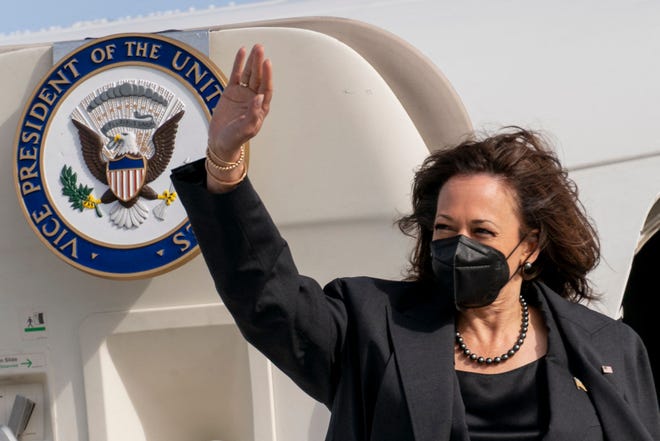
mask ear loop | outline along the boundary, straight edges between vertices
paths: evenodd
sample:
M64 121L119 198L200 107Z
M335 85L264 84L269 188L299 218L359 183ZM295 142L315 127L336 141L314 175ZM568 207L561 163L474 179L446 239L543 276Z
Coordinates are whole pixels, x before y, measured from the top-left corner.
M538 268L534 267L532 262L525 260L521 265L520 264L514 274L520 271L522 276L523 280L528 281L534 279L538 274ZM525 234L520 242L516 246L512 251L507 258L511 256L522 242L528 237L531 232L530 231ZM513 276L510 277L513 278Z
M508 281L511 281L516 274L520 271L522 276L524 280L529 280L525 278L525 268L528 264L531 272L532 268L532 264L526 261L522 264L520 264L510 277ZM529 236L530 232L527 232L521 239L513 249L506 257L507 264L509 258L526 239Z

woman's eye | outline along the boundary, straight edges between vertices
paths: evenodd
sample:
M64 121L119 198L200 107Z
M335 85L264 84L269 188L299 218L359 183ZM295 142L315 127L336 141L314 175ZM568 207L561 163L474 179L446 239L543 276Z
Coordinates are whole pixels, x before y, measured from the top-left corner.
M491 231L487 229L483 228L478 228L474 230L475 234L479 235L494 236L495 234Z
M437 231L441 231L448 230L449 228L449 226L445 224L436 224L434 228Z

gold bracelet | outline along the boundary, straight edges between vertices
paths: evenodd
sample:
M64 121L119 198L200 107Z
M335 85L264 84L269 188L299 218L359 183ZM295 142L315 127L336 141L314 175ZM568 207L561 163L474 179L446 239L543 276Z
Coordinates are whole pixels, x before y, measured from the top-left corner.
M233 186L238 184L244 180L247 175L247 166L243 163L243 172L241 176L237 179L232 181L227 181L219 179L211 170L209 166L210 161L206 160L205 163L205 167L208 173L213 179L216 183L223 185Z
M214 162L226 165L230 165L239 164L244 158L245 154L244 145L240 145L240 150L241 152L238 161L234 162L226 161L221 158L215 153L213 151L210 147L210 145L206 147L211 153Z
M212 167L220 171L229 171L234 169L244 162L245 156L245 150L243 146L241 146L239 159L235 162L231 162L225 161L220 158L207 146L206 157L209 162L210 161Z

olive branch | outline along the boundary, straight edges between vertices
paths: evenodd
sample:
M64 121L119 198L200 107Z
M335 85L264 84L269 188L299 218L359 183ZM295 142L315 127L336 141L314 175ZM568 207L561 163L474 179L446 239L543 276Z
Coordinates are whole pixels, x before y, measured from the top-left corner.
M87 186L82 184L78 184L77 179L77 174L73 172L72 168L66 165L61 169L60 180L62 187L62 194L68 197L72 208L82 212L85 208L90 209L94 209L98 217L103 217L98 205L101 201L92 195L93 188Z

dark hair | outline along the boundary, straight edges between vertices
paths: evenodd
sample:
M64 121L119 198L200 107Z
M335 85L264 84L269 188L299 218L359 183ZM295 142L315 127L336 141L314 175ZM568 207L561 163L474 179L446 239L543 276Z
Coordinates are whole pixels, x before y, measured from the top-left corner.
M485 173L500 177L513 189L518 205L518 211L525 231L521 231L521 236L533 229L538 229L539 256L533 266L533 275L562 296L571 300L593 299L597 297L590 286L586 274L597 265L600 257L600 246L597 234L590 222L579 199L576 185L568 176L552 149L540 134L517 127L507 127L503 132L481 140L471 138L452 148L435 151L427 157L414 177L412 199L413 213L398 220L399 228L406 234L417 239L416 245L411 255L407 279L428 282L433 280L430 251L438 195L441 187L453 176Z

